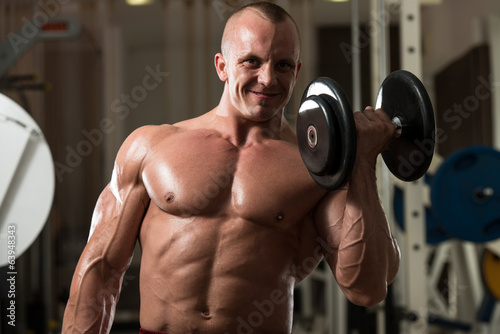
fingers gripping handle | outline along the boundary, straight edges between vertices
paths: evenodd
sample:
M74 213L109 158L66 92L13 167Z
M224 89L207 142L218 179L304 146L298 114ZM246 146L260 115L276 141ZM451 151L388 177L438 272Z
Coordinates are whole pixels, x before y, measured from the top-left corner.
M403 131L403 123L400 117L397 116L392 119L392 122L396 129L394 136L395 138L399 138L401 135Z
M305 164L314 180L325 189L334 190L344 185L349 179L355 162L357 145L357 135L353 114L347 98L341 87L332 78L320 77L311 82L304 92L297 120L297 135L299 150ZM385 163L393 175L407 183L423 177L429 166L434 152L435 123L432 105L424 86L418 78L406 71L395 71L386 78L380 88L375 109L383 109L395 127L394 138L382 154Z

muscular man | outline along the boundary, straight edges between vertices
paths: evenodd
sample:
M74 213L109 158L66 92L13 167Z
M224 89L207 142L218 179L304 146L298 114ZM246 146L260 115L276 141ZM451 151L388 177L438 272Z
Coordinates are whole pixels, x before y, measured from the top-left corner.
M133 132L119 150L111 180L99 197L92 220L91 236L76 269L64 318L63 333L106 333L110 330L123 276L130 262L137 238L142 250L140 284L140 325L146 330L174 334L197 333L291 333L294 287L312 271L323 257L327 261L341 289L352 302L361 305L373 305L384 299L388 285L396 275L399 264L399 248L391 233L377 193L374 167L377 155L387 146L395 130L384 111L368 108L355 114L358 137L357 161L348 186L342 190L326 192L315 184L301 160L295 134L282 116L300 70L300 40L297 27L292 19L281 7L268 3L259 3L239 10L227 21L222 40L222 53L215 55L215 68L225 87L219 105L202 116L173 125L145 126Z

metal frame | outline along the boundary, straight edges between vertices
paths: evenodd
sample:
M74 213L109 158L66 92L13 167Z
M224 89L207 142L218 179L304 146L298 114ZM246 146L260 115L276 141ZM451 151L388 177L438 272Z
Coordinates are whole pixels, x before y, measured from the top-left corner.
M406 262L405 273L407 311L417 315L416 320L407 322L407 334L419 334L426 331L427 327L428 306L426 264L425 217L424 205L422 200L423 180L404 184L405 199L404 203L405 211L405 247L402 261ZM401 1L400 10L401 38L400 42L401 48L401 58L402 68L411 72L418 77L422 76L421 36L420 1Z

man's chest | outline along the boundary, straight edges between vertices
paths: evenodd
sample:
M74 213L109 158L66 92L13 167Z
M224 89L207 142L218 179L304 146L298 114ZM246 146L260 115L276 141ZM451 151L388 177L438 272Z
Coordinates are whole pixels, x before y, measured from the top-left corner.
M146 163L143 173L143 178L149 194L154 204L164 211L175 216L224 215L238 217L246 220L260 222L275 222L297 220L310 211L321 195L302 162L296 147L287 143L274 142L242 148L237 148L222 140L208 138L207 140L181 142L174 146L170 145L156 152Z

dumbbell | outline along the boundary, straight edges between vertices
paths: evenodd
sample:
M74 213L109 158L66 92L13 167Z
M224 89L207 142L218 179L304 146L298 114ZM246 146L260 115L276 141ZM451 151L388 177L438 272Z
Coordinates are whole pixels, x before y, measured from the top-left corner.
M331 78L319 77L308 85L303 94L297 120L297 137L300 154L311 175L318 185L328 190L337 190L349 181L354 166L357 147L355 122L350 104L341 86ZM382 154L384 161L391 173L401 180L409 182L416 180L423 176L428 169L433 157L435 138L435 120L431 101L423 84L415 75L407 71L400 70L391 73L380 86L375 107L383 109L391 119L396 129L395 135L388 147Z

